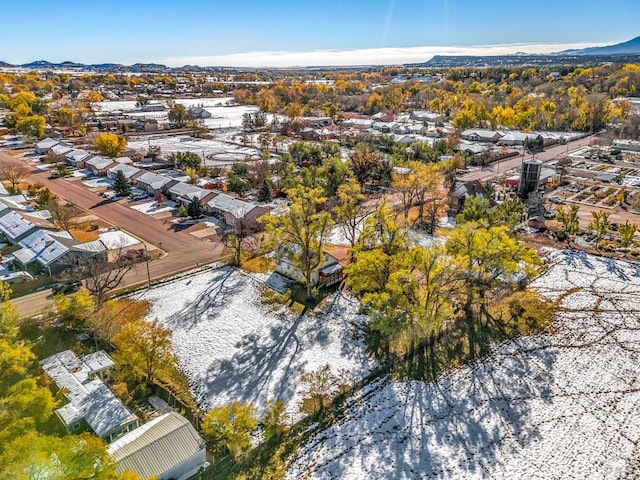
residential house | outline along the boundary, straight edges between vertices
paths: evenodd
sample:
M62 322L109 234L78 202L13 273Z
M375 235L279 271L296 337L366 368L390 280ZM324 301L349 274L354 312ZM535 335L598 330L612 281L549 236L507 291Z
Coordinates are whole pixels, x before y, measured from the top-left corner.
M6 205L2 204L0 206L0 232L9 243L13 245L17 244L31 234L37 229L36 225L22 217L21 215L14 211L10 211Z
M127 156L122 156L124 157L118 157L114 159L115 162L119 164L125 164L130 165L134 163L132 159L131 158Z
M384 112L379 112L373 115L371 118L377 122L387 123L391 122L395 122L397 118L397 114L391 111L382 111Z
M204 205L218 194L210 190L198 187L197 186L181 182L179 182L168 189L168 198L181 205L188 206L196 197Z
M16 261L24 267L36 263L40 265L46 270L49 275L55 275L73 267L83 260L94 255L94 253L77 248L80 242L74 239L68 232L38 229L22 240L18 242L20 249L15 251L11 254Z
M101 156L95 156L85 162L85 168L89 169L93 174L98 175L105 176L107 175L107 171L115 165L115 163L112 158L105 157Z
M523 146L526 140L536 140L539 135L535 133L527 133L516 131L509 131L502 136L498 141L499 144L509 146Z
M411 118L420 122L424 122L424 123L428 122L433 123L443 122L446 118L445 114L440 113L421 110L416 110L411 113Z
M61 143L57 140L49 138L44 139L39 141L35 146L34 150L36 154L43 155L47 153L49 149Z
M116 463L116 473L121 474L128 471L138 474L142 478L153 478L157 480L184 480L195 474L206 463L206 444L188 420L173 411L162 415L143 425L119 439L109 445L107 451Z
M48 154L59 157L63 157L66 158L65 155L73 149L67 145L66 144L58 143L52 147L48 150Z
M58 418L68 431L73 433L80 432L88 428L108 443L118 439L138 426L138 418L128 410L126 406L114 395L101 379L105 377L105 372L113 367L113 360L104 352L86 357L78 357L70 349L50 356L39 362L47 374L63 392L69 403L59 408L55 412Z
M93 157L93 154L87 151L80 149L72 149L64 155L67 164L73 167L78 168L84 168L85 162Z
M476 142L495 143L505 135L501 132L492 130L482 129L469 129L465 130L461 133L461 137L466 140Z
M145 172L134 180L135 185L139 188L144 190L151 196L155 196L162 192L163 188L169 189L179 181L149 172Z
M188 110L191 115L195 118L200 119L207 119L212 117L212 113L202 107L196 106L193 107L190 107Z
M302 117L297 119L307 127L316 128L320 128L329 126L333 124L333 119L330 117Z
M314 286L330 286L339 282L344 278L344 273L343 268L337 258L325 251L324 251L322 260L320 264L311 274L311 284ZM306 281L303 272L289 260L289 252L286 247L281 247L278 253L278 258L275 268L275 272L300 283ZM296 246L292 248L300 248Z
M374 122L372 119L358 118L349 118L351 119L344 120L341 124L345 127L353 128L359 130L366 130L372 127Z
M158 101L150 101L150 102L146 104L142 107L142 111L145 112L162 112L166 110L166 108L164 104Z
M115 180L117 173L121 171L126 179L131 183L138 177L145 173L144 171L138 168L128 164L123 164L119 163L107 171L107 177Z
M228 226L235 227L241 220L248 228L255 229L259 229L258 219L262 216L270 212L270 208L266 206L257 205L231 196L223 193L220 193L212 199L207 202L205 206L206 211L222 218Z
M456 182L453 189L449 193L448 197L449 203L449 215L454 216L463 209L466 198L472 195L489 199L490 206L495 206L495 203L482 184L477 180L469 182Z

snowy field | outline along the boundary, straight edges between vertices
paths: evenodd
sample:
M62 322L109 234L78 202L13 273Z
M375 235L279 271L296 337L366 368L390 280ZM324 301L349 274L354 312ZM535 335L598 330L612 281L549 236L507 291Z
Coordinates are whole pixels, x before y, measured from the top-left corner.
M175 103L185 105L187 108L192 107L201 107L211 113L211 118L204 119L204 125L210 129L237 128L242 127L242 118L245 113L254 113L258 111L258 107L250 105L228 105L233 102L233 97L215 98L175 99ZM125 112L131 117L157 118L155 119L167 118L168 110L157 112L144 112L136 109L136 101L108 101L95 104L99 112L113 112L118 111ZM267 115L267 121L272 122L272 115Z
M279 398L286 402L288 412L297 419L301 399L299 379L302 369L311 370L328 363L336 374L340 370L348 370L354 381L366 375L373 365L357 335L357 324L364 319L358 315L358 303L338 295L323 314L297 317L287 311L270 312L260 303L261 293L256 280L234 269L224 267L199 273L153 288L142 297L153 303L148 319L157 318L172 331L173 348L179 359L179 366L190 379L192 393L200 406L206 409L236 400L246 400L262 410L266 400Z
M212 166L231 163L244 160L248 156L258 158L260 154L259 149L226 143L221 141L196 138L182 135L183 136L155 137L148 137L142 140L133 140L128 143L128 149L145 153L151 145L160 147L162 154L167 155L174 152L183 152L187 151L194 152L201 156L212 157L205 160L206 165Z
M293 458L287 479L416 479L421 478L474 479L602 479L637 478L640 471L640 319L638 296L640 289L640 265L568 251L551 251L548 258L553 265L548 272L534 282L533 287L549 298L561 300L561 310L554 335L524 338L498 346L490 359L442 377L437 384L381 380L367 387L352 400L344 418L331 428L319 433Z

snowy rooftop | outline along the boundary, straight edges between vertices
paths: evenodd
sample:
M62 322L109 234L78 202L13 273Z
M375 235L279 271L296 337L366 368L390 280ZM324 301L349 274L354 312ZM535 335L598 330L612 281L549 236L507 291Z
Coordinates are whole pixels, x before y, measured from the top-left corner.
M145 173L138 177L136 180L138 183L148 185L155 189L159 189L163 186L173 181L172 179L159 175L154 174L149 172L145 172Z
M66 405L57 411L60 416L68 425L83 417L95 433L100 436L106 436L114 429L137 418L130 412L100 380L91 378L92 368L81 360L72 351L67 350L46 358L40 362L43 369L55 382L58 387L65 390L65 395L71 406Z
M50 265L57 259L69 251L69 247L55 238L64 238L69 240L73 240L71 236L66 232L56 232L39 229L19 242L21 249L12 254L25 266L33 261L37 261L44 266Z
M26 234L31 230L37 228L34 224L24 218L16 212L12 211L0 217L0 232L4 234L9 239L14 241Z
M243 218L248 213L256 207L256 205L231 196L223 193L220 193L206 204L211 208L223 212L232 214L236 218Z
M126 179L130 178L136 174L141 171L140 169L131 165L119 163L117 165L107 171L115 175L118 171L122 171Z
M87 166L91 166L99 170L104 169L113 164L114 160L110 158L100 156L96 156L86 161L85 164Z

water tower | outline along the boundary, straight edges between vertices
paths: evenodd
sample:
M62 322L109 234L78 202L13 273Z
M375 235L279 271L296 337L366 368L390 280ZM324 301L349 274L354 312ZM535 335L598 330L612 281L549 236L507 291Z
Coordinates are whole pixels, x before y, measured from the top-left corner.
M530 193L538 191L542 166L541 161L532 157L522 162L520 179L518 189L518 195L522 200L526 200Z

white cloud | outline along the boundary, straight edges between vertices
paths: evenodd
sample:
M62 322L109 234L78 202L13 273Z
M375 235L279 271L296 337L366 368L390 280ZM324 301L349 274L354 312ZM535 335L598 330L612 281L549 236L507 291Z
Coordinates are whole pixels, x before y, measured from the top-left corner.
M559 51L567 49L577 49L595 46L607 45L605 43L572 43L568 44L509 44L463 47L438 47L434 46L395 48L380 48L345 50L321 50L305 52L279 51L250 52L211 56L177 57L162 58L157 61L175 67L186 65L247 67L273 67L371 65L391 65L426 61L436 55L503 55L517 52L534 53L546 53Z

